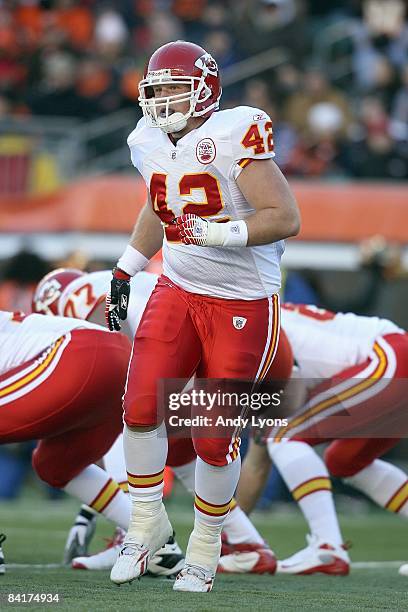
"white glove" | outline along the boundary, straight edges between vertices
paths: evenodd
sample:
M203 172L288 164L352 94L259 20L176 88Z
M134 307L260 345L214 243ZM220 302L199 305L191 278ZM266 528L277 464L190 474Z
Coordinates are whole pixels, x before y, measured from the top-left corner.
M246 222L242 220L220 223L208 221L194 214L186 214L175 218L175 222L179 231L180 240L186 245L209 246L236 247L246 246L248 239L248 231Z

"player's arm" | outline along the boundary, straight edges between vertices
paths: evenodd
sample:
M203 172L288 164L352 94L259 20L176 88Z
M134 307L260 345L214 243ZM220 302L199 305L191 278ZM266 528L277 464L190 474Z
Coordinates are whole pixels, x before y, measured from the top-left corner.
M204 219L192 214L185 214L175 219L182 243L201 246L240 247L261 245L275 242L296 235L300 228L300 215L296 201L285 178L272 159L273 155L272 122L268 116L258 109L244 108L237 113L237 120L231 128L230 140L231 150L231 165L223 170L225 175L233 178L248 203L256 211L244 219L218 223Z
M247 246L255 246L275 242L298 234L300 227L300 213L294 196L283 174L272 159L254 160L242 170L236 181L239 188L247 201L256 212L245 219L248 235Z
M130 278L145 267L150 259L161 248L163 240L163 231L160 220L153 211L149 198L137 219L130 241L113 270L110 292L107 293L105 309L105 316L108 327L112 332L121 330L120 320L126 320L130 291Z
M236 495L235 497L240 507L248 514L253 510L264 488L271 469L271 463L266 446L256 444L252 439L249 448L242 465L241 473Z
M193 214L185 214L175 219L182 243L203 246L237 247L254 246L271 243L296 235L300 228L300 215L296 201L285 178L275 163L270 159L254 160L241 172L236 181L246 200L255 211L244 220L230 221L226 223L218 223L203 219Z
M148 199L141 211L136 222L129 242L129 246L138 251L148 260L158 252L162 246L163 240L163 230L160 219L153 210L150 199Z

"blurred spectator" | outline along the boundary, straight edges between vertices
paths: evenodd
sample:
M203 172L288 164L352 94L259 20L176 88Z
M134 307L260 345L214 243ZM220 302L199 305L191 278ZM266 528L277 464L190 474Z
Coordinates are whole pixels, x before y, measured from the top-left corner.
M407 63L404 67L401 74L402 86L397 93L394 99L391 112L390 134L398 141L403 141L408 142L408 60Z
M353 68L358 87L365 89L372 89L376 87L378 78L383 79L384 66L383 57L395 68L400 68L406 63L408 55L408 28L405 22L406 14L406 3L402 0L364 0L363 5L363 18L358 24L354 31L353 42Z
M262 52L281 50L288 60L274 68L264 68L246 81L241 79L224 87L222 108L245 103L263 108L273 116L277 161L285 171L300 176L334 176L404 178L408 146L408 34L406 1L397 0L203 0L0 0L0 118L27 115L74 117L88 122L123 108L134 108L135 120L141 115L137 105L138 83L150 53L166 42L184 38L202 45L215 55L221 70ZM368 128L360 110L360 97L377 99L382 107L382 128ZM119 129L116 135L85 145L87 155L102 155L117 150L124 139Z
M294 94L301 90L302 84L302 77L300 71L292 63L285 63L274 70L273 89L274 98L278 103L281 108L285 108L287 104L287 100Z
M373 178L401 180L408 177L408 159L404 151L398 149L390 134L389 118L380 99L375 97L367 97L361 102L359 122L353 129L353 136L352 145L345 149L343 157L343 164L350 175L359 178Z
M87 118L98 118L105 114L116 111L120 108L122 101L121 93L118 81L113 72L98 56L85 58L79 62L76 73L76 85L75 92L87 114Z
M207 4L208 0L194 0L193 2L190 0L172 0L171 7L172 5L172 12L183 21L197 21L201 19L205 8Z
M56 51L45 58L43 66L44 74L43 82L40 87L32 89L28 97L27 103L33 114L40 115L55 115L82 118L89 118L96 114L95 104L88 99L80 96L75 89L77 74L77 63L71 54L63 52Z
M314 17L329 17L334 14L335 16L342 15L352 15L357 4L356 0L330 0L330 3L326 0L308 0L307 4L308 6L308 14Z
M77 50L86 48L92 35L93 25L93 19L90 11L83 2L76 0L59 0L40 2L33 1L19 2L15 14L17 25L29 47L39 46L44 38L53 33L59 37L59 41L67 43Z
M267 83L263 80L259 79L251 79L246 83L244 91L243 102L245 104L265 111L272 119L275 109L272 101Z
M238 57L236 53L231 35L225 30L218 29L212 30L204 37L203 43L203 47L217 59L218 66L221 70L233 64L238 61Z
M357 178L368 179L383 179L402 180L408 178L408 160L405 154L402 154L397 148L389 135L385 133L370 135L347 150L347 161L345 164L350 176Z
M339 90L332 86L321 68L316 66L311 66L306 71L303 78L302 89L292 94L288 99L285 117L300 133L310 134L313 130L313 116L318 115L318 111L312 109L316 105L324 103L324 107L325 116L321 121L325 121L330 115L332 119L340 123L340 129L342 133L346 132L351 120L351 113L349 104L345 95ZM312 122L309 120L312 116Z
M13 311L20 310L27 313L31 312L31 302L32 294L39 280L51 269L49 263L44 259L38 255L30 251L22 250L6 262L1 278L0 285L0 309L4 310Z
M297 64L302 64L307 46L307 37L304 20L300 8L301 4L291 0L248 0L241 4L241 11L234 10L232 17L237 14L234 32L238 46L247 56L271 49L278 49L284 51L288 56L289 60Z
M95 24L94 42L96 51L99 55L112 63L120 58L124 51L129 35L125 22L122 16L112 7L108 6L104 8L96 19Z
M164 11L155 11L148 19L147 23L148 23L149 36L148 41L148 55L162 45L171 41L181 39L183 38L184 32L182 22L175 17L175 16Z

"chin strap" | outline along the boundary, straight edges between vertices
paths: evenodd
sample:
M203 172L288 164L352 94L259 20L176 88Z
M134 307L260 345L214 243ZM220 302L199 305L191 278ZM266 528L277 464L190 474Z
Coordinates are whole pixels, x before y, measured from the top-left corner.
M161 125L159 118L157 121L158 126L166 133L176 133L182 130L186 127L187 123L187 119L183 113L175 112L166 120L165 124Z

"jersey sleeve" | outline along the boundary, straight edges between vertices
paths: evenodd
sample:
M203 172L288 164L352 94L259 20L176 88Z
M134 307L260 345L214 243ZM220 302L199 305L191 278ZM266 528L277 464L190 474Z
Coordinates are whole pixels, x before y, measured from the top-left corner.
M131 161L134 167L136 167L140 173L142 169L143 149L143 144L145 137L145 133L146 129L144 116L142 117L137 124L136 128L130 134L127 139L127 143L129 147L130 151Z
M241 171L254 160L261 159L268 159L274 157L272 122L269 116L260 109L248 107L239 107L239 115L233 125L231 133L232 155L232 161L231 172L234 179L238 177Z

